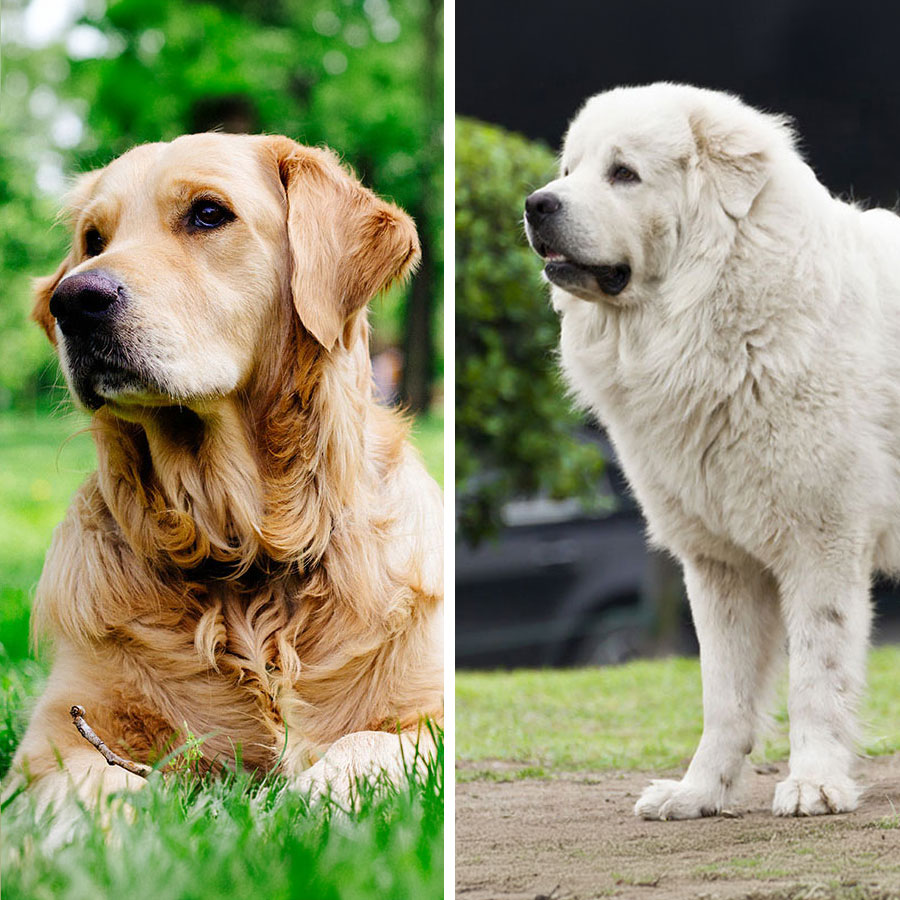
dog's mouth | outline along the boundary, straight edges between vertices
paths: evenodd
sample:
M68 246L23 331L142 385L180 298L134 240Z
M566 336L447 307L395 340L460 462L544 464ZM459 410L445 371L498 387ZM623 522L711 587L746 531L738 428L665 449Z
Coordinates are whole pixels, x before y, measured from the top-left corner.
M534 251L544 259L544 274L548 281L563 289L576 291L580 293L594 293L597 289L607 296L617 296L627 287L631 279L632 270L629 264L625 262L607 265L598 265L581 262L552 248L536 235L528 234Z
M64 365L73 393L86 408L93 411L106 404L139 403L143 405L158 405L171 402L155 379L117 349L96 346L89 349L71 347L67 343Z
M631 267L625 262L612 265L592 265L579 262L554 251L541 254L545 261L544 274L550 282L562 288L577 286L583 286L586 276L594 279L603 293L612 296L620 294L627 286L631 278Z

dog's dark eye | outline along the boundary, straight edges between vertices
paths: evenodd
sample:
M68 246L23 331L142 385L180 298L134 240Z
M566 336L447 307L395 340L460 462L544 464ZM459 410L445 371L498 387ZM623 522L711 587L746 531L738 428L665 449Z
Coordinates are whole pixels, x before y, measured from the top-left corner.
M189 225L197 229L214 229L234 219L234 214L224 206L214 201L208 200L199 200L193 204L188 216Z
M105 248L105 242L99 231L94 227L89 227L84 234L85 254L89 257L93 257L102 253Z
M641 179L635 171L624 165L614 165L611 169L609 177L611 182L616 183L639 183Z
M568 167L564 167L563 171L563 175L564 177L568 177L569 173L569 171Z

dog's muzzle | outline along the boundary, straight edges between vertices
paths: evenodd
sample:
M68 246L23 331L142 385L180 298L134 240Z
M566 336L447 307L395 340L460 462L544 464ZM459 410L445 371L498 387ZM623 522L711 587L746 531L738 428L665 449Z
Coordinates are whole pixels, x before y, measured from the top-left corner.
M562 247L563 242L559 235L559 221L565 205L559 196L549 191L540 190L531 194L525 201L525 220L527 236L532 247L545 261L544 275L551 283L563 289L589 290L593 284L604 294L615 297L628 286L632 274L630 264L623 262L610 265L598 265L585 263L571 257Z
M121 340L121 334L127 332L122 326L128 295L127 287L109 272L100 268L72 275L62 280L51 297L49 307L62 335L64 347L60 348L61 361L71 388L79 401L89 409L97 409L111 397L155 389L154 382L135 358L135 353Z

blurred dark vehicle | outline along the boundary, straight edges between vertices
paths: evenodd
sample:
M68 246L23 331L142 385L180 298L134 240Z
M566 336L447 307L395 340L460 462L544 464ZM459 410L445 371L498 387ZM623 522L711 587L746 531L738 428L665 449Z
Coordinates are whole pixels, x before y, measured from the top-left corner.
M482 542L475 548L461 541L456 550L456 667L475 669L556 667L617 664L638 657L667 654L696 655L697 645L678 563L665 555L648 549L642 515L630 494L611 445L599 432L592 434L607 460L604 486L609 508L587 512L579 501L519 500L504 506L504 525L496 539ZM873 640L877 643L900 641L900 591L895 583L879 578L873 588L874 621Z
M587 510L580 501L520 500L504 505L504 526L497 537L474 546L460 541L456 551L456 648L458 668L530 667L617 663L656 652L696 653L696 645L687 610L679 567L666 556L648 551L641 514L632 498L608 441L598 431L591 434L608 461L603 476L604 508Z

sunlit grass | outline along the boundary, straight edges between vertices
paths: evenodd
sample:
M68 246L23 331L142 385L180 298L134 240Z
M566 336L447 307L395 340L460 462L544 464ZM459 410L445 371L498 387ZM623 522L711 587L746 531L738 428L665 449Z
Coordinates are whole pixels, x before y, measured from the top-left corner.
M438 758L419 774L410 773L400 789L365 783L359 784L353 809L345 808L326 798L311 803L279 777L259 779L244 771L213 778L152 775L143 789L127 796L127 807L113 805L103 813L82 806L77 812L74 839L61 847L45 846L53 815L37 813L28 794L18 796L4 814L2 857L4 898L27 900L95 900L99 898L215 900L225 897L277 900L309 897L318 900L369 900L373 898L440 898L443 890L443 761L440 741Z
M456 745L461 778L519 776L526 770L530 778L568 771L619 769L666 770L684 765L694 751L702 729L701 683L698 660L673 658L657 661L641 661L615 667L457 674L456 681ZM864 751L873 755L900 751L900 646L887 646L871 651L869 667L869 686L863 706ZM787 719L782 691L771 734L758 751L758 758L783 759L788 754ZM502 764L513 764L508 771Z
M444 430L444 421L442 411L438 410L432 410L416 419L413 425L411 436L413 442L419 450L431 475L443 486Z

